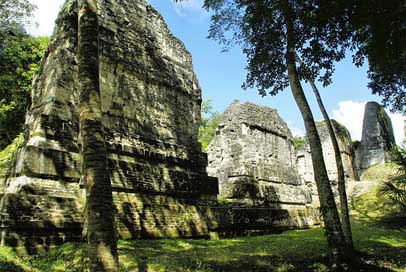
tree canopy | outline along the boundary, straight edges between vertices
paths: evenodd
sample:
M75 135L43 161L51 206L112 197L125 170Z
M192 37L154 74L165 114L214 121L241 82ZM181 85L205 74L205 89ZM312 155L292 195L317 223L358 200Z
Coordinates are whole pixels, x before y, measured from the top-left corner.
M31 37L25 32L24 27L32 13L35 7L29 0L0 0L0 61L1 65L0 70L0 150L8 145L16 136L21 131L24 121L25 113L30 103L30 95L31 83L34 75L39 68L39 64L48 43L48 38L44 37Z
M32 13L35 7L30 1L26 0L0 0L0 31L9 30L12 28L22 29L20 28L27 22L29 17Z
M44 53L49 40L47 37L31 37L22 30L16 31L16 29L11 33L0 32L0 63L2 63L0 70L0 128L0 150L8 145L21 130L23 125L26 111L30 104L30 97L31 85L34 75L38 71L40 61Z
M208 146L214 137L215 136L215 132L220 122L221 116L218 112L214 112L211 104L211 100L210 99L208 100L204 100L202 104L202 108L201 112L202 116L202 120L199 129L199 141L202 145L202 151L206 151Z
M374 0L354 0L350 1L342 1L346 6L345 11L340 14L350 11L350 15L344 17L349 17L351 25L351 30L355 32L352 40L353 46L356 51L354 55L354 63L359 66L363 64L365 60L368 60L368 77L370 81L368 86L372 91L372 93L382 96L384 105L391 106L392 110L406 113L406 9L406 2L402 0L390 0L386 1Z
M294 25L296 41L295 47L296 53L303 59L303 64L298 68L301 79L319 80L325 86L331 83L331 77L334 70L334 63L343 59L349 50L353 53L353 61L356 66L364 65L367 59L369 65L368 74L369 81L368 86L374 94L382 95L384 106L390 106L395 111L406 112L406 33L406 1L398 0L381 1L377 0L335 0L331 1L319 0L307 0L305 1L291 1L293 11L295 19ZM283 34L283 17L279 9L280 1L205 0L205 7L214 11L209 37L219 41L226 49L235 44L241 45L248 59L247 76L243 88L257 87L262 95L270 94L274 95L288 86L286 71L286 64L283 57L285 41Z
M211 27L209 31L209 38L217 40L227 49L234 44L240 44L248 60L246 81L243 85L244 88L256 87L263 96L267 94L275 95L289 86L287 71L287 65L285 57L286 49L286 39L283 15L280 8L280 1L219 1L205 0L205 7L214 11ZM341 24L345 26L346 22L342 20L328 20L318 15L321 11L314 1L292 1L292 10L294 14L294 21L295 51L302 58L303 66L299 67L299 74L301 79L319 79L325 86L331 83L331 77L334 71L334 62L342 60L345 56L345 51L348 45L346 38L349 34L336 26Z

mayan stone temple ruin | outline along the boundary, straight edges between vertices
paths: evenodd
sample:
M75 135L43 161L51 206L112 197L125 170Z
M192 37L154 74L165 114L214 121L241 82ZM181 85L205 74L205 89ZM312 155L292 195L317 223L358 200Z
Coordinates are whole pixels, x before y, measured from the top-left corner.
M220 194L234 202L256 205L260 203L261 207L281 207L287 209L294 207L303 207L312 203L311 191L300 178L298 173L292 135L287 125L279 116L276 110L270 108L249 103L242 103L235 101L224 112L215 137L207 149L209 162L208 171L210 175L218 177L219 181Z
M201 90L192 66L192 58L181 41L171 34L162 17L145 0L119 1L105 0L100 10L99 51L100 72L99 76L105 137L116 218L116 230L120 239L174 237L208 237L212 231L224 235L250 232L269 232L297 228L308 228L320 224L318 198L308 146L296 151L290 129L274 109L249 103L233 102L224 113L216 134L205 155L197 138L201 118ZM78 241L83 239L85 192L82 179L79 134L77 30L77 8L75 0L68 0L59 14L53 36L33 85L31 107L26 118L23 143L14 156L13 162L6 176L0 183L0 226L1 244L9 245L23 252L34 253L68 241ZM381 108L368 104L366 113L363 138L356 151L346 128L334 122L342 153L347 179L358 180L359 170L367 167L355 161L372 163L384 160L377 149L388 151L388 145L394 142L391 125ZM334 180L337 174L330 139L322 122L317 126L321 138L330 179Z
M375 102L368 102L365 107L364 121L363 122L362 138L357 149L357 160L356 160L358 169L363 170L373 165L390 161L389 154L390 149L395 143L395 139L391 120L382 106Z
M211 231L226 232L247 229L260 229L308 227L313 221L303 219L301 215L307 200L303 197L298 211L219 205L217 201L218 183L216 177L209 177L206 171L207 159L198 142L198 128L200 120L201 89L192 68L191 57L182 43L170 33L162 17L145 0L115 2L106 0L100 11L99 45L100 49L100 82L104 129L108 150L109 166L116 212L116 226L120 238L193 236L205 236ZM18 151L3 186L5 191L1 196L1 243L32 252L68 241L81 240L85 197L81 179L81 163L78 140L78 99L77 26L76 1L68 0L60 13L52 39L33 85L32 96L32 106L27 116L23 146Z
M200 116L201 90L192 69L191 57L179 40L172 36L161 16L144 1L106 1L100 12L100 83L103 114L103 123L108 147L110 172L114 195L117 228L121 238L206 235L213 215L205 211L207 205L199 204L215 200L218 191L216 179L208 177L206 170L206 159L197 140L197 134ZM84 191L81 187L81 166L78 142L78 116L77 21L76 1L67 1L58 19L54 35L42 64L41 71L34 83L32 107L27 117L24 145L18 152L11 175L7 180L2 223L7 244L30 248L37 245L47 246L63 241L80 239L83 221Z

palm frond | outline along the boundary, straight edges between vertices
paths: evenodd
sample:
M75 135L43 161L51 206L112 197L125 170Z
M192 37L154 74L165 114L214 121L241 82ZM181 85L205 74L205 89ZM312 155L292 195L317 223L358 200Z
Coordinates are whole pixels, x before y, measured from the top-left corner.
M405 212L406 210L406 187L404 183L400 184L390 181L391 182L386 182L379 188L378 193L380 195L388 197L393 203L395 205L402 211Z

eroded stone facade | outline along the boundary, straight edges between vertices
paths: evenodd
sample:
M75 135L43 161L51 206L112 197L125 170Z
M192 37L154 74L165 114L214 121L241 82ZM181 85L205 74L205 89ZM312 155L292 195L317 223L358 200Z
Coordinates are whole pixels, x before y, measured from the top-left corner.
M153 237L206 235L210 227L211 218L204 205L215 201L218 189L216 179L208 177L206 170L207 160L197 140L200 120L201 89L193 71L191 57L181 42L170 33L161 16L143 0L117 2L106 0L100 7L99 45L100 49L100 83L104 130L107 147L114 202L117 214L116 223L121 238L149 236ZM41 66L41 70L34 82L32 96L32 107L27 116L24 145L19 150L12 173L8 178L3 202L2 223L7 235L2 235L7 244L31 248L35 245L50 246L56 242L81 239L84 205L84 191L81 187L81 165L78 140L78 109L77 24L76 1L68 0L59 16L54 34Z
M279 116L276 110L251 103L241 103L235 100L222 115L221 122L216 132L216 136L208 147L208 158L209 162L208 173L219 178L220 195L232 202L241 204L285 209L302 209L312 203L310 191L300 178L297 169L295 161L295 152L290 131L286 124Z
M373 165L388 162L390 159L389 152L392 146L396 144L391 120L382 106L375 102L368 102L365 107L364 117L363 121L362 138L356 150L356 157L357 167L361 172Z
M351 180L356 182L359 178L355 162L355 152L349 131L342 125L335 120L331 120L340 150L344 171L345 180L347 181ZM332 185L333 192L337 197L338 193L337 185L338 179L337 169L334 150L332 144L330 135L325 121L316 121L316 126L322 146L324 159L329 179ZM313 166L309 144L307 143L297 151L297 164L299 173L304 183L306 183L311 190L315 205L318 205L318 194L314 176Z
M355 152L350 133L345 127L334 120L331 120L340 150L344 169L344 174L346 179L355 180L359 180L359 179L355 162ZM331 140L331 138L325 121L316 122L317 130L321 141L323 152L323 156L330 181L334 183L337 181L337 169L335 159L335 155ZM297 156L299 172L303 179L307 181L314 180L314 176L309 145L307 143L302 149L298 150Z

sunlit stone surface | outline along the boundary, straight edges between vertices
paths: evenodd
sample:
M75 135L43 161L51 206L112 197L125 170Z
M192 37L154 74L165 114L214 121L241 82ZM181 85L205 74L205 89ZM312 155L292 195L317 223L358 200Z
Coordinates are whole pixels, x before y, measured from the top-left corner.
M241 103L235 100L222 115L221 122L216 132L216 136L208 147L208 156L209 162L208 171L210 175L218 177L221 196L235 205L250 207L295 210L301 210L311 206L312 198L310 190L300 178L297 169L295 152L291 133L285 122L280 118L276 110L251 103Z
M144 1L106 1L100 7L100 84L104 127L109 156L109 167L117 212L116 225L121 238L207 235L214 216L207 213L207 204L215 201L218 189L217 179L208 177L206 171L206 155L202 153L197 138L200 119L201 89L193 71L191 57L181 42L171 34L161 16ZM33 84L32 107L27 116L24 145L18 152L12 172L7 180L6 193L2 198L2 228L8 232L3 237L7 244L33 250L39 246L48 247L63 241L81 239L84 205L84 191L81 187L81 165L78 140L78 107L77 26L76 1L68 0L58 18L56 28L39 73Z
M354 181L359 180L358 174L355 162L355 151L349 131L345 127L334 120L332 120L333 127L338 143L344 170L345 181L353 180ZM318 121L316 124L322 146L324 159L329 178L332 185L333 193L338 197L337 183L338 179L335 155L330 136L325 121ZM310 147L307 142L303 147L297 151L297 164L299 173L302 179L311 189L313 200L318 201L318 195L314 177L313 166L311 156Z
M365 107L365 110L363 123L362 138L356 151L357 165L360 171L364 170L373 165L390 161L389 152L392 146L396 144L391 120L382 106L375 102L368 102Z

